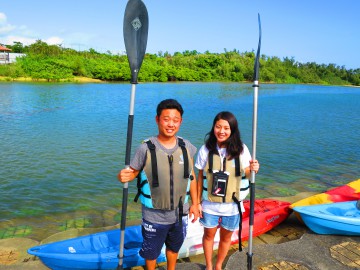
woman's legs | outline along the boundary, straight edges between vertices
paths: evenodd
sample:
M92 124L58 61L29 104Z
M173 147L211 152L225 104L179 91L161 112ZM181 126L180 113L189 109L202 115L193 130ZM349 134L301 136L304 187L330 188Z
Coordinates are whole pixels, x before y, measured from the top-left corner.
M217 227L213 227L215 228L204 228L203 242L203 246L206 263L206 270L213 270L212 259L213 248L214 242L214 238L217 231Z
M232 231L227 230L222 227L220 229L220 239L218 251L217 258L215 266L215 270L220 270L222 269L222 265L226 257L231 244L231 237L233 233ZM205 251L205 246L204 249Z

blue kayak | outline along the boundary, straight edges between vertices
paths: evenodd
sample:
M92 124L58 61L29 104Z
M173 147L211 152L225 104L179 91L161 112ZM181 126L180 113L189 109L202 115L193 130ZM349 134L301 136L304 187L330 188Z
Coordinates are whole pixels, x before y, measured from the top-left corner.
M27 253L40 257L42 262L48 267L53 270L74 269L115 269L118 264L118 259L120 236L120 229L115 229L76 238L38 246L30 248ZM123 268L127 268L145 264L145 260L138 254L143 240L141 232L141 226L130 226L125 229L124 255ZM158 263L166 261L165 250L163 250L157 260Z
M309 229L319 234L346 235L360 236L360 201L347 201L345 202L339 202L326 204L322 204L303 206L298 206L293 208L293 210L300 214L302 219Z
M116 229L65 240L36 246L27 250L29 254L37 256L49 268L55 270L70 270L81 269L85 270L96 269L116 269L118 265L118 258L120 238L120 229ZM289 207L290 203L269 199L256 199L254 205L254 220L253 235L254 237L270 230L282 222L290 215L291 211ZM145 261L139 254L143 240L141 230L141 225L130 226L125 229L124 246L124 253L123 268L127 268L145 265ZM178 258L183 258L198 255L203 253L202 239L204 234L203 227L198 221L188 223L187 236L178 254ZM244 241L248 239L249 225L250 201L245 200L244 205L245 211L243 215L241 239ZM157 263L166 262L165 248L164 244L160 255L157 259ZM219 229L215 235L213 249L217 250L220 240ZM238 230L235 230L231 238L232 244L239 243Z

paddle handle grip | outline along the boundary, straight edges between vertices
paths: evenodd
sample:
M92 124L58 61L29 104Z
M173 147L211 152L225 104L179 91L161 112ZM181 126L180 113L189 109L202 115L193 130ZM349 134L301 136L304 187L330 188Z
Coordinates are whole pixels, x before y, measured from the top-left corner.
M134 119L134 115L129 115L128 118L128 127L127 134L126 149L125 162L125 166L129 166L130 164L131 149L132 141L133 125Z
M131 151L132 141L133 126L134 120L134 112L135 100L136 88L136 84L131 84L131 94L130 99L129 114L128 118L127 135L126 147L125 162L125 166L129 168L130 162Z
M254 86L253 109L253 121L252 140L252 160L256 160L257 140L257 130L258 110L258 90L259 84L258 86L258 81L254 81L253 88ZM255 183L255 172L253 171L251 171L250 183Z

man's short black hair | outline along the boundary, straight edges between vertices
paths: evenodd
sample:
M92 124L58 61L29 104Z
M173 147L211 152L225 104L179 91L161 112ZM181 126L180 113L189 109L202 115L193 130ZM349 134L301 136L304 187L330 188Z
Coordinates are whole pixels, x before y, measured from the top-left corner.
M177 100L173 99L165 99L158 104L157 109L157 116L159 117L161 114L162 110L167 109L175 109L179 111L182 117L184 111L181 105Z

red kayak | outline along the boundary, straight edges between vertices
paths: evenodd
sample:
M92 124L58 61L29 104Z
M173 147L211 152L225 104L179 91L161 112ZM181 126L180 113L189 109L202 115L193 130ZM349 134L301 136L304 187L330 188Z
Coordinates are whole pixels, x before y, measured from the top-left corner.
M259 199L255 201L254 219L253 236L255 237L264 233L265 233L278 225L286 219L290 214L292 210L289 208L290 204L289 202L267 199ZM242 230L241 239L243 240L247 240L249 236L249 221L250 205L250 201L245 201L244 206L246 211L243 214ZM234 242L237 243L238 239Z

